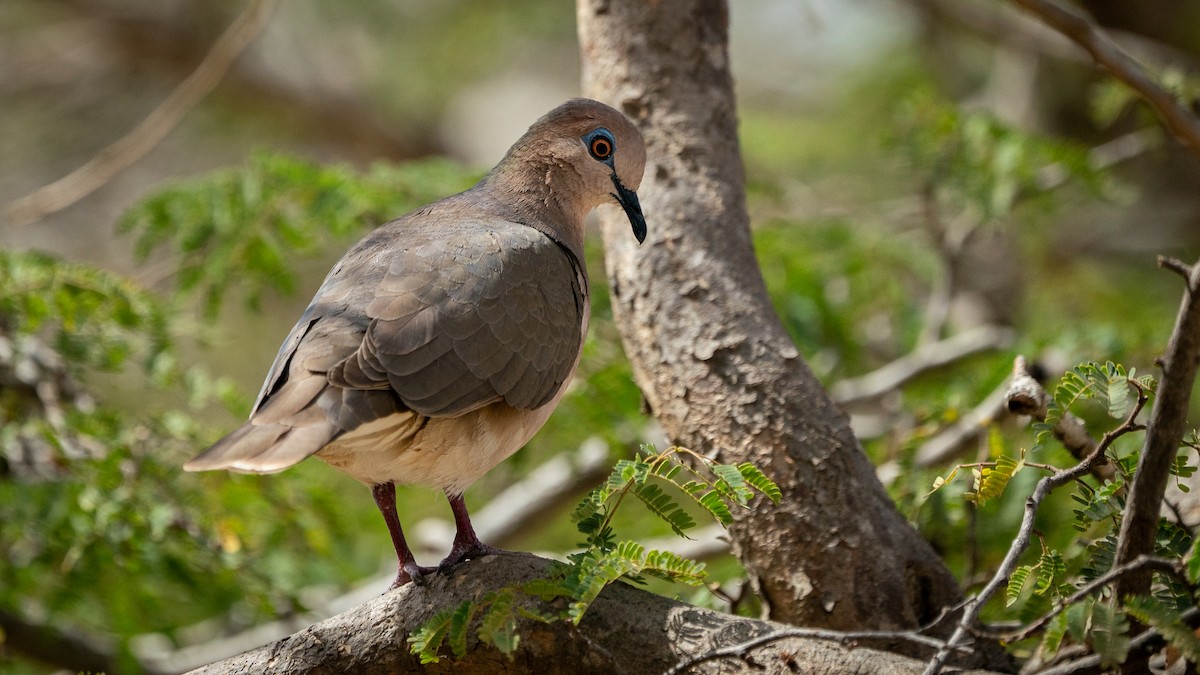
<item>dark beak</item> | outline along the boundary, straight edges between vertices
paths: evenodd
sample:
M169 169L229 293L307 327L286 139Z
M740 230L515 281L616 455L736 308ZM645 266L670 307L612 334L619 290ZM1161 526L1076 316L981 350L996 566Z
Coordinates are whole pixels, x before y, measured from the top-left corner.
M647 235L647 225L636 192L625 187L614 172L610 175L617 192L611 194L622 207L630 221L633 233L639 243L643 243Z

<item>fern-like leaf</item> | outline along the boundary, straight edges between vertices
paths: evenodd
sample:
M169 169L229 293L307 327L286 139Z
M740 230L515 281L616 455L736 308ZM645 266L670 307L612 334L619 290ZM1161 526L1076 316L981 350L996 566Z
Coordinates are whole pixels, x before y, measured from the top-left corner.
M519 643L515 610L515 588L506 588L487 596L488 606L482 617L477 635L482 642L492 645L511 659L512 655Z
M1017 567L1010 576L1008 582L1006 590L1006 606L1012 606L1020 597L1027 580L1034 567L1030 565L1023 565Z
M1193 629L1183 621L1179 610L1152 597L1142 596L1127 598L1125 604L1126 611L1139 621L1154 628L1191 663L1200 663L1200 642Z
M777 484L769 478L757 467L751 463L745 462L737 466L738 470L748 485L749 485L764 495L774 503L777 504L782 500L782 494Z
M1093 648L1100 657L1103 666L1111 666L1123 662L1127 656L1130 644L1128 633L1130 626L1123 611L1110 602L1100 602L1095 605L1092 615L1091 638Z
M657 485L650 483L637 486L633 489L633 493L642 501L649 510L669 525L676 534L682 537L687 537L685 531L695 526L695 522L685 510Z
M718 480L714 482L713 487L725 497L738 505L745 506L753 495L737 466L726 464L715 464L710 467L713 473L717 476Z
M733 522L732 514L719 492L714 489L700 496L697 502L707 510L723 525L727 525Z
M1037 576L1034 588L1034 593L1040 595L1054 595L1059 589L1061 579L1066 572L1066 566L1061 554L1054 550L1049 550L1044 552L1037 566Z
M1043 657L1047 662L1058 652L1067 631L1067 618L1065 613L1060 613L1053 618L1046 627L1043 635L1042 646L1042 651Z
M981 505L992 499L1000 497L1004 492L1012 476L1023 468L1024 464L1023 460L1015 460L1006 456L1001 456L996 458L992 466L984 466L973 471L975 478L974 492L970 493L974 501Z
M410 652L419 657L421 664L440 662L439 652L449 632L455 617L463 608L471 604L471 601L465 601L460 607L451 608L438 613L421 625L407 640L410 645Z

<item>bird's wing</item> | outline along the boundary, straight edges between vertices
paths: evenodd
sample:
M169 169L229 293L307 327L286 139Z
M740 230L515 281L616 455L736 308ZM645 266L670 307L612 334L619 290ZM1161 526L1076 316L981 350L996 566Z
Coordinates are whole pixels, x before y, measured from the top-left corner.
M330 381L337 386L363 390L390 388L409 409L430 416L456 416L500 400L515 408L534 409L549 403L569 378L583 342L585 276L574 257L544 234L524 225L503 222L465 223L443 236L395 253L365 312L371 321L358 349L329 372Z

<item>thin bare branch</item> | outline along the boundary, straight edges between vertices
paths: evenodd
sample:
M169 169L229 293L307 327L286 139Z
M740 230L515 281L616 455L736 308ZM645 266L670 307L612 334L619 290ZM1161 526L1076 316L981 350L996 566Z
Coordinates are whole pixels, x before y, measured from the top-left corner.
M179 123L187 113L215 88L247 46L260 35L279 0L254 0L243 13L232 22L198 66L165 100L128 134L102 150L84 165L52 183L9 203L5 210L6 218L16 226L31 224L78 201L111 180L115 175L139 160L162 141Z
M722 658L741 658L755 648L791 637L832 641L845 646L852 646L858 642L879 640L892 642L905 641L934 648L944 647L944 641L923 634L917 631L870 631L846 632L818 629L796 628L787 628L764 633L739 643L712 650L708 652L688 657L666 671L663 675L677 675L700 663ZM961 646L961 651L970 651Z
M879 397L897 389L921 374L982 352L1005 348L1012 343L1014 333L1011 329L990 325L985 325L964 331L952 337L919 346L907 354L876 370L863 376L841 381L831 387L831 393L835 400L844 405Z
M1043 22L1085 49L1096 63L1132 89L1152 107L1170 133L1191 153L1200 158L1200 119L1178 101L1176 97L1155 82L1143 66L1121 49L1109 34L1074 7L1065 6L1053 0L1013 0L1014 4L1039 18Z
M1116 565L1153 553L1159 516L1172 465L1188 429L1187 418L1193 389L1200 363L1200 261L1188 270L1187 283L1174 328L1165 352L1160 361L1163 370L1134 479L1130 487L1128 500L1118 539ZM1117 597L1147 594L1150 586L1150 575L1148 571L1124 576L1117 584Z

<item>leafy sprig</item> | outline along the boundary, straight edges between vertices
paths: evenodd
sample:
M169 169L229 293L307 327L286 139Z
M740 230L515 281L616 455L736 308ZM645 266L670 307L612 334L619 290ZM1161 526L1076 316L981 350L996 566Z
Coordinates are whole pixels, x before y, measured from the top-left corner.
M471 626L477 623L474 633L481 643L493 646L511 657L519 643L518 619L579 623L598 596L609 585L623 579L641 583L645 575L691 586L700 586L706 577L704 564L665 550L649 550L634 540L617 540L612 526L614 516L630 494L681 537L697 525L692 512L702 511L724 526L732 522L734 509L748 509L756 494L778 503L783 496L776 484L751 463L721 464L685 448L673 447L659 453L651 446L643 446L636 458L619 460L605 481L588 493L570 515L584 539L581 551L568 555L568 562L558 564L550 577L494 592L439 613L420 626L409 638L410 649L425 663L438 663L445 648L457 659L466 653ZM549 612L531 607L534 597L545 603L565 598L566 609Z

